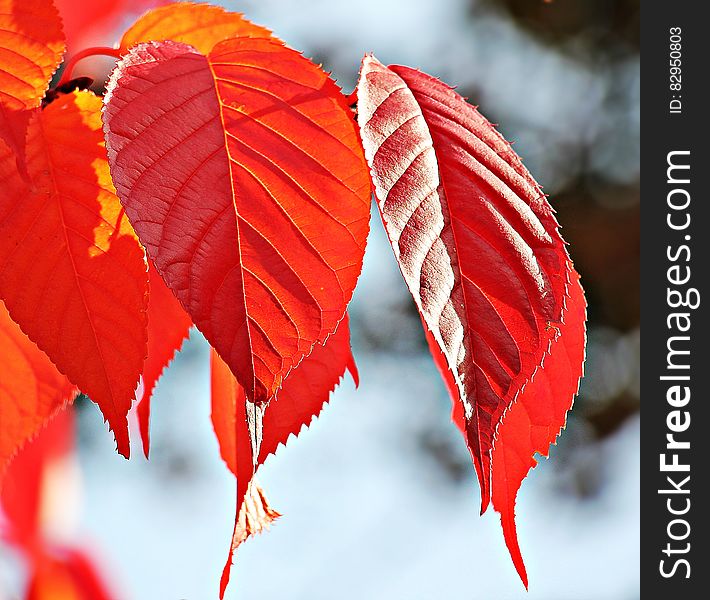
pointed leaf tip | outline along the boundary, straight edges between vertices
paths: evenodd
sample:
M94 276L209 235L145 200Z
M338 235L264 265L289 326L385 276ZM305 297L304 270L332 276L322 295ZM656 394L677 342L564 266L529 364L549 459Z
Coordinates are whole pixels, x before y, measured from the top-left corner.
M191 320L169 288L165 284L150 260L148 273L149 289L147 336L148 347L142 375L143 379L143 392L136 410L144 455L148 459L150 446L150 417L152 394L163 373L189 335Z
M256 479L252 479L247 490L243 503L235 520L235 524L227 559L220 578L220 600L223 599L230 580L231 569L235 554L239 546L252 536L267 531L273 522L282 515L270 506L265 494Z

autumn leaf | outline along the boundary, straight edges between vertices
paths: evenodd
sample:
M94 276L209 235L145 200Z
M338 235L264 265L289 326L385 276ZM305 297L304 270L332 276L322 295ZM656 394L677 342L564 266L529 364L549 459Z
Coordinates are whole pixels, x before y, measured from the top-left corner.
M138 45L119 64L111 78L105 101L104 119L113 179L126 212L155 266L198 327L235 374L251 402L264 403L273 398L289 371L311 352L312 346L332 333L343 316L361 268L368 227L370 184L353 118L338 88L323 71L294 51L271 39L239 38L221 42L205 57L184 44L167 42Z
M347 369L358 384L358 375L350 347L349 324L347 314L336 331L324 344L317 344L314 349L289 376L277 396L264 408L256 407L247 400L244 390L238 383L227 366L212 349L211 362L212 402L212 422L218 440L222 458L237 478L237 515L233 540L222 577L220 590L222 598L227 585L234 551L255 527L245 528L245 523L262 523L256 518L247 519L244 513L269 516L269 509L262 492L255 498L255 491L249 487L255 485L254 475L261 464L292 436L296 436L318 416Z
M44 544L44 525L42 511L42 506L49 491L46 485L49 472L59 463L63 463L74 447L74 420L72 411L63 409L67 403L63 403L46 421L33 438L18 453L9 466L0 498L3 514L8 521L3 536L19 549L32 557Z
M280 444L285 445L291 435L298 436L301 430L309 425L320 413L331 393L340 382L347 371L351 376L356 386L359 385L359 374L352 354L350 338L349 318L347 312L344 320L338 325L338 329L322 344L317 344L310 355L292 372L285 382L276 399L266 408L263 421L263 429L257 463L262 464L271 454L275 454Z
M518 571L527 586L526 576L511 526L515 494L524 476L506 477L514 453L519 452L528 466L535 451L546 453L564 423L582 372L585 307L584 298L552 211L541 190L505 140L477 110L442 82L410 67L384 66L371 56L365 56L358 86L358 119L382 217L400 268L425 324L438 367L460 408L454 411L455 418L463 417L465 432L481 486L483 512L489 503L493 481L494 507L503 514L505 536ZM506 448L509 437L529 437L516 416L522 406L541 420L535 424L546 428L547 434ZM560 377L552 388L537 383L553 370ZM566 370L542 366L565 361Z
M77 389L54 366L46 355L23 333L18 325L12 321L3 303L0 301L0 354L3 366L0 381L0 488L6 467L11 459L21 447L39 431L47 420L74 399Z
M219 41L235 37L251 37L270 38L272 33L267 29L251 23L239 13L229 12L221 7L187 2L180 2L167 5L150 11L135 22L124 34L121 40L120 49L122 53L128 52L131 47L141 43L155 41L171 41L189 44L203 54L208 54Z
M116 600L117 597L110 592L108 586L102 578L89 553L73 548L58 548L51 554L46 554L41 560L35 561L35 565L29 579L26 600Z
M586 332L585 328L586 304L578 273L570 271L569 294L559 331L540 367L523 388L500 423L492 455L492 504L500 514L506 543L520 576L527 588L527 575L518 544L515 523L515 503L518 490L528 471L537 464L535 454L548 457L550 447L566 424L567 411L571 408L571 399L577 394L585 353Z
M192 322L174 295L165 284L153 265L149 263L148 279L149 283L149 290L147 334L147 355L142 372L143 392L136 410L144 453L147 459L149 453L150 441L149 428L151 399L155 386L177 351L181 348L183 342L188 336Z
M34 115L30 123L27 145L28 181L19 176L9 147L0 143L0 296L5 302L11 316L69 380L97 402L115 434L119 453L129 456L127 418L146 353L146 325L147 277L144 254L114 192L107 165L100 118L101 100L90 91L65 94Z
M0 81L0 104L5 108L17 108L30 109L37 108L48 87L50 79L61 62L65 47L61 20L52 0L0 0Z
M16 155L23 170L25 157L25 138L32 109L39 107L50 80L62 60L65 44L60 16L51 0L0 0L0 138Z
M109 600L113 597L89 555L80 548L57 544L51 529L57 527L56 520L66 518L61 504L73 496L67 492L66 474L72 467L71 458L76 438L73 411L65 408L52 416L34 439L24 446L10 465L0 500L4 517L2 537L24 555L28 564L28 582L25 596L26 600Z

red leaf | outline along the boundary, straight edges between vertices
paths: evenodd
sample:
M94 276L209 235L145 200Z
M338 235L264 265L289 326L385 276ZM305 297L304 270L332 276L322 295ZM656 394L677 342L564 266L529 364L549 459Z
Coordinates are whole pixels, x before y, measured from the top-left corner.
M62 410L66 405L65 401L45 421L35 437L24 446L10 464L7 470L1 497L3 514L7 517L7 535L12 543L22 551L31 556L38 552L44 544L42 505L47 501L47 475L57 463L64 461L74 448L74 419L72 410Z
M358 87L358 119L381 213L396 257L428 331L436 362L456 402L461 403L453 418L463 417L466 436L481 486L483 511L490 501L492 472L494 482L501 482L492 454L505 452L504 443L495 438L503 416L520 395L531 410L542 413L551 400L531 380L551 354L560 353L559 335L566 321L573 322L563 343L584 346L584 294L568 288L579 285L552 211L542 192L506 141L478 111L442 82L418 71L402 66L385 67L370 55L364 60ZM550 430L563 421L581 376L582 354L571 357L576 361L549 393L554 395L555 411L548 413ZM513 428L506 438L526 432ZM560 430L558 425L547 446Z
M139 43L154 41L171 41L189 44L203 54L208 54L219 41L234 37L256 37L267 38L271 36L271 32L265 28L251 23L239 13L229 12L221 7L184 2L167 5L150 11L135 22L124 34L121 41L120 48L123 53Z
M150 443L149 429L151 397L154 389L163 372L188 336L191 325L191 320L173 294L167 287L151 262L148 267L149 289L147 336L148 342L147 356L143 368L143 393L137 408L137 414L144 453L148 458Z
M25 158L24 146L30 111L38 107L48 87L51 77L61 62L65 47L61 19L51 0L0 0L0 137L16 154L19 164L23 165Z
M329 399L330 394L341 381L346 371L349 371L356 385L359 385L359 376L350 345L349 319L347 314L334 334L330 336L324 345L319 344L315 346L312 353L289 375L274 401L266 408L263 421L263 431L258 460L258 464L263 464L269 455L276 453L279 444L286 444L291 435L298 436L301 430L309 425L319 414Z
M350 347L348 315L323 345L317 344L313 351L289 376L275 399L263 410L249 402L225 363L212 350L212 422L219 442L221 456L237 479L237 516L249 503L245 496L256 471L271 453L275 453L279 444L286 444L291 435L297 436L304 426L308 426L320 412L347 369L358 383L358 375ZM247 536L237 517L232 547L222 576L221 595L226 588L234 550Z
M558 335L544 359L544 363L520 392L499 426L492 458L492 500L495 510L500 513L506 543L519 574L527 588L527 576L518 544L515 525L515 503L517 492L528 471L538 464L533 455L549 456L550 444L555 443L557 436L565 426L567 413L577 392L585 354L585 330L586 304L578 273L572 271L570 275L569 294Z
M263 403L272 398L291 369L338 326L361 269L368 226L370 184L352 116L337 86L318 67L277 41L243 37L219 43L207 58L183 44L166 42L139 45L119 64L108 87L104 117L112 172L123 205L156 268L208 340L229 365L252 402Z
M221 7L184 2L171 4L150 11L137 20L123 35L120 46L121 51L125 53L133 46L142 42L170 40L189 44L204 53L208 53L218 42L230 37L269 37L271 31L251 23L238 13L228 12ZM147 458L149 450L149 432L150 398L152 390L151 378L154 384L188 333L191 321L171 292L165 285L151 263L149 275L151 288L151 297L149 303L148 341L149 349L143 376L144 390L143 397L137 409L137 413L144 452ZM154 333L151 323L158 325L159 331ZM158 290L158 299L153 300L154 289ZM155 375L149 373L157 368Z
M143 252L115 194L108 170L100 120L101 100L90 92L75 92L60 97L33 116L28 133L28 181L19 176L9 147L0 144L0 293L13 319L71 381L98 403L115 434L119 452L129 456L127 416L146 354L146 330L147 276Z
M50 418L69 402L73 400L77 390L64 376L60 374L48 358L20 329L11 319L3 303L0 301L0 355L2 362L2 375L0 379L0 488L7 465L18 449L36 434Z
M26 600L52 600L61 598L63 600L112 600L116 598L109 590L94 563L90 554L74 548L59 548L52 554L47 554L40 560L36 561L29 581Z
M75 432L73 412L69 410L61 410L46 423L40 433L20 451L9 467L1 498L3 513L5 517L3 536L27 557L29 565L29 581L26 594L27 600L45 600L58 598L77 600L109 600L112 596L88 554L79 549L56 544L53 540L48 522L47 515L63 517L64 512L45 510L49 506L56 507L58 497L63 501L73 494L67 492L65 474L71 467L69 459L74 448Z

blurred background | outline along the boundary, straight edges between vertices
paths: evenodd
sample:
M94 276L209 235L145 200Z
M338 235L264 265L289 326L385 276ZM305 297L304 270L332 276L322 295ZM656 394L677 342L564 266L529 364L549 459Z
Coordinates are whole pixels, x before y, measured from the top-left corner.
M530 591L526 593L508 556L496 512L479 517L479 490L464 440L449 418L450 402L427 350L418 315L397 268L376 210L361 279L351 307L354 350L362 379L358 391L348 378L338 389L319 420L264 465L259 478L271 502L284 516L266 533L238 549L228 599L389 600L634 600L639 590L639 0L361 0L356 3L327 0L242 0L216 3L244 13L329 70L348 94L354 86L362 54L373 51L382 62L416 66L456 86L510 139L556 209L589 300L589 338L585 379L559 444L523 484L517 508L519 536L530 579ZM220 459L209 417L208 345L196 331L158 386L153 404L151 460L143 460L136 428L131 462L118 457L97 407L88 401L78 403L78 454L58 495L73 498L61 515L63 536L89 549L118 599L197 600L216 598L219 578L229 546L234 516L235 482ZM150 2L134 0L96 2L103 8L88 22L87 3L57 0L75 11L66 20L76 50L90 44L113 44L120 32ZM25 584L22 559L0 544L0 598L19 598ZM108 64L83 66L88 71L111 68Z

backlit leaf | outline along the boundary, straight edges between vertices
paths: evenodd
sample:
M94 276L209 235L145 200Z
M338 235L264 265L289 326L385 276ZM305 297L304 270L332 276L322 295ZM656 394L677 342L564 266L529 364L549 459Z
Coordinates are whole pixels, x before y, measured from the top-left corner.
M48 87L51 77L61 62L65 48L61 20L52 0L0 0L0 137L16 154L20 160L24 162L24 143L31 110L38 107Z
M259 440L260 447L257 463L262 464L270 455L275 453L280 444L285 444L291 435L298 436L302 428L309 425L313 419L319 415L330 394L339 383L347 370L357 385L360 381L350 346L349 320L348 315L324 345L318 344L310 355L295 369L290 373L276 399L272 401L264 412L262 433ZM221 456L231 471L237 475L235 417L236 405L246 401L244 390L236 381L224 362L212 350L212 422L219 442Z
M0 376L0 484L7 465L16 452L26 441L34 436L52 416L75 397L77 390L55 367L44 353L23 333L18 325L12 321L3 303L0 301L0 355L2 362L2 370Z
M107 165L100 118L101 99L85 91L62 96L34 115L30 123L27 147L28 181L19 175L9 147L0 143L0 292L12 317L68 378L99 405L115 434L119 451L127 457L129 450L126 414L130 408L146 353L146 325L147 275L143 252L114 192Z
M123 35L120 46L122 52L126 52L133 46L139 43L154 41L174 41L189 44L203 54L208 54L219 41L234 37L254 37L269 38L272 32L265 28L251 23L239 13L229 12L221 7L187 2L180 2L167 5L150 11L135 22Z
M359 376L351 350L350 339L349 320L347 314L335 333L331 335L323 345L317 344L310 355L290 374L276 398L265 410L263 422L263 430L258 459L260 465L271 455L275 453L280 444L286 444L291 435L298 436L301 430L309 425L320 413L331 393L340 382L347 370L351 375L355 384L359 385Z
M578 274L572 270L570 275L569 296L566 300L567 307L563 314L563 321L559 326L559 334L552 344L543 364L524 387L500 423L492 456L492 504L500 514L506 543L521 578L527 587L527 575L518 544L515 523L515 499L521 484L530 469L536 467L535 453L547 458L550 447L566 423L567 412L571 407L571 400L577 392L585 353L586 334L585 330L586 304Z

